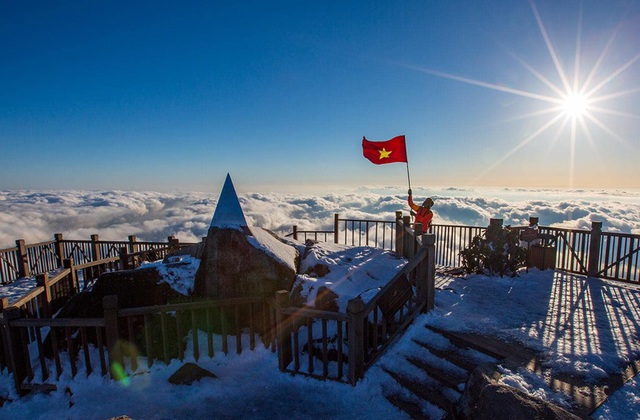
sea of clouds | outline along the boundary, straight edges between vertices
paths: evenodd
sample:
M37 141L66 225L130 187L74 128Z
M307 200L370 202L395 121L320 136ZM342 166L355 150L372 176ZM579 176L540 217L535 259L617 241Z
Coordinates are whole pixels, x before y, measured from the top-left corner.
M126 240L129 235L136 235L140 240L161 241L173 234L183 242L198 242L206 234L215 209L219 193L190 192L186 193L171 193L116 191L58 191L0 190L0 248L14 247L16 239L25 239L27 243L36 243L53 239L54 233L62 233L66 239L89 239L91 234L98 234L103 240ZM418 203L428 196L434 197L435 223L486 226L491 218L503 218L505 225L526 225L530 216L539 216L541 225L585 229L589 229L592 221L603 221L603 230L640 234L640 191L588 190L449 188L424 189L413 188L414 198ZM239 199L249 225L264 227L283 235L292 232L293 225L297 225L299 230L332 230L333 214L339 214L341 218L381 220L393 220L397 210L408 211L406 190L395 187L361 187L334 193L314 194L252 193L239 194Z

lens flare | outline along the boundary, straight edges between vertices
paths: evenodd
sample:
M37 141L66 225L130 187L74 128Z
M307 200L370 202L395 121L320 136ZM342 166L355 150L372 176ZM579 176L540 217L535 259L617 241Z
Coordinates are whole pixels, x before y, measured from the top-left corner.
M121 364L117 362L113 362L111 366L112 375L115 380L124 387L128 387L130 384L130 378Z

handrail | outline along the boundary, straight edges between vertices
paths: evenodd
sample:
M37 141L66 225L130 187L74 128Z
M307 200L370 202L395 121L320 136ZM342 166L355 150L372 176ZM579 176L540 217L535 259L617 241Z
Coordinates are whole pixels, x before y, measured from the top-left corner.
M40 295L44 292L44 286L37 286L32 289L28 293L17 300L8 304L11 306L21 307L25 305L30 301L34 299Z
M347 314L339 312L317 310L317 309L305 307L286 307L281 309L281 313L287 315L293 315L301 317L306 317L326 319L332 320L343 321L347 321L349 318Z
M71 273L71 269L66 268L60 270L52 277L44 277L44 284L39 284L33 288L26 294L21 297L17 300L9 303L10 306L21 307L25 305L30 301L43 294L46 290L46 289L50 288L62 280L68 277Z
M55 243L55 240L51 241L46 241L38 243L30 244L25 244L25 246L27 249L34 248L38 247L51 245ZM6 250L0 250L0 252L4 251Z
M79 270L101 265L106 264L112 262L119 261L121 257L108 257L110 258L106 258L99 260L72 266L77 270Z
M427 255L427 248L422 246L421 246L417 253L403 267L399 272L397 272L391 280L372 298L366 303L364 308L364 312L369 312L373 308L380 298L382 296L390 289L393 287L395 282L399 279L413 271L424 259Z
M48 279L47 284L52 285L58 282L70 274L71 270L69 268L65 268L60 270L54 275Z
M261 297L244 297L240 298L231 298L222 300L189 302L150 306L131 308L126 308L118 309L118 316L121 317L137 316L165 312L187 310L194 310L206 308L213 305L224 306L246 305L248 304L265 302L265 298Z
M174 236L169 236L167 241L138 241L134 235L130 236L128 241L99 240L98 235L93 234L89 240L79 239L75 240L64 238L62 234L56 233L53 241L45 241L27 245L23 239L16 240L16 246L0 250L0 285L9 284L20 278L30 277L49 272L61 266L65 259L72 259L74 264L81 265L85 268L89 268L85 263L96 262L105 258L114 257L120 247L126 247L130 253L134 254L139 251L143 252L151 250L165 250L193 245L189 243L181 243Z
M105 327L105 322L104 318L19 318L8 322L11 327L66 327L70 326L77 327Z

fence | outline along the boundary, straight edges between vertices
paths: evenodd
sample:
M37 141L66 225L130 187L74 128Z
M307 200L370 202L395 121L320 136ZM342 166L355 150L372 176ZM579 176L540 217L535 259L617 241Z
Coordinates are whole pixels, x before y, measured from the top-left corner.
M0 354L13 375L16 388L20 394L39 389L55 389L55 381L59 379L63 371L63 361L68 361L72 377L83 371L87 376L98 367L102 375L107 375L109 368L114 379L122 379L138 369L141 356L150 368L156 360L168 364L171 359L176 358L182 361L187 357L193 357L196 361L205 353L212 359L217 351L228 355L231 346L239 355L243 352L242 334L247 331L249 338L248 349L255 349L257 335L261 336L265 346L273 345L275 336L273 303L261 298L242 298L219 301L206 301L137 308L118 308L117 296L108 296L103 299L103 318L46 318L34 319L26 318L21 310L16 306L5 309L0 320L0 331L2 338ZM190 337L192 345L187 355L186 343ZM35 338L30 340L31 330Z
M35 278L20 278L20 287L23 292L21 296L0 297L0 311L7 308L14 308L18 310L22 318L32 320L45 318L51 318L76 294L90 287L101 274L136 267L144 261L154 260L163 257L171 250L179 246L174 242L160 247L157 243L138 243L142 249L130 254L127 247L120 247L119 256L106 258L77 265L69 258L63 260L63 267L36 275ZM23 339L27 345L37 340L39 331L35 326L27 326ZM0 368L8 367L8 357L5 350L0 350ZM4 349L7 338L0 334L0 348Z
M100 241L94 234L90 241L70 241L57 234L54 241L31 245L16 240L16 247L0 251L3 281L15 281L10 273L36 273L36 286L17 301L0 300L3 310L0 320L0 365L13 371L17 389L22 393L32 389L50 389L53 385L46 382L54 372L59 379L65 357L69 359L72 376L83 369L87 375L99 367L104 375L110 366L120 366L114 377L137 369L139 356L146 357L148 366L158 359L166 363L172 358L185 359L185 337L191 336L193 358L197 360L203 352L214 358L214 335L221 352L228 353L230 337L238 354L243 350L242 334L248 330L249 348L254 349L256 335L262 335L263 343L273 346L277 339L279 369L288 372L355 383L395 339L416 315L433 307L435 265L456 266L460 264L459 251L468 246L474 236L483 234L485 228L468 226L432 225L428 234L422 235L421 225L412 225L409 217L397 212L395 221L389 222L334 218L334 231L294 231L293 238L331 239L338 244L375 246L395 251L409 260L403 269L367 303L358 298L350 300L346 314L288 306L288 292L278 292L275 303L251 299L222 302L196 302L153 307L121 309L113 299L105 301L104 317L92 319L63 319L49 318L64 300L86 288L103 272L134 267L147 258L162 258L169 250L183 245L170 237L168 242L138 242L133 236L127 241ZM519 227L533 251L538 248L551 254L550 263L555 269L639 284L640 235L603 232L601 222L593 222L591 231L538 226L538 218L530 218L530 225L538 229ZM63 267L53 274L51 268L61 262ZM106 258L88 261L98 256Z
M276 293L277 345L279 367L281 371L326 379L345 381L355 384L369 367L378 359L418 314L432 309L434 305L435 281L435 238L433 234L421 235L422 225L416 224L415 231L410 228L408 216L394 221L395 249L410 261L376 295L367 302L358 297L349 301L346 313L322 311L314 309L288 306L289 292L285 290Z
M364 220L340 218L338 214L334 214L334 223L333 230L298 230L297 226L293 225L293 232L289 234L293 239L305 241L309 239L320 241L329 241L351 246L373 246L387 250L396 251L396 242L395 238L397 221L402 220L406 217L410 220L409 216L403 216L402 211L397 211L395 221ZM470 245L473 237L482 234L486 228L482 227L432 224L428 233L434 233L438 239L436 243L436 264L443 266L456 267L461 265L460 250Z
M293 232L286 236L291 236L296 240L300 240L305 241L309 239L328 242L330 239L337 243L353 246L371 246L394 251L396 222L392 221L349 219L339 218L339 214L334 214L333 230L298 230L298 226L293 226Z
M636 284L640 283L640 235L606 232L602 232L602 222L593 222L591 231L581 230L574 230L541 226L540 231L548 241L551 237L551 246L555 248L555 267L561 270L596 277Z
M128 267L136 267L140 262L164 257L169 250L190 245L182 243L170 235L167 242L141 242L134 236L129 236L128 241L100 241L98 235L91 235L91 240L65 240L61 234L55 234L53 241L28 245L22 240L16 240L16 247L0 250L0 285L8 284L22 277L31 277L60 268L64 259L70 259L76 267L102 259L120 257L120 261L128 261ZM540 226L538 232L549 244L548 252L554 253L552 264L557 269L598 277L635 283L640 283L640 235L607 232L603 232L601 222L593 222L591 231ZM373 246L395 251L396 222L403 218L402 212L396 212L396 221L362 220L340 218L338 214L334 215L333 230L298 230L296 225L290 235L297 240L309 239L339 243L352 246ZM473 237L484 233L486 227L432 224L428 232L436 234L436 265L458 268L461 264L460 251L470 245ZM89 265L86 273L79 274L80 278L85 274L91 278L95 266ZM532 225L537 223L538 218L532 217Z
M62 234L56 233L53 241L44 242L27 245L23 239L16 240L16 247L0 250L0 285L9 284L20 278L31 277L57 269L63 266L63 261L68 258L77 266L105 259L121 257L123 253L137 257L137 261L148 259L154 254L158 258L162 258L170 250L193 244L182 244L174 236L169 236L167 242L152 242L138 241L136 236L130 236L128 241L101 241L98 235L91 235L91 240L70 240L64 239ZM132 267L137 262L132 261Z
M542 251L542 258L546 263L542 267L635 284L640 284L640 235L625 233L602 232L602 222L592 222L592 230L569 229L544 226L538 226L538 217L531 217L529 226L536 226L536 238L530 238L530 255L535 256ZM409 216L402 216L402 212L396 212L396 222L365 221L340 218L338 214L334 214L334 229L330 231L298 230L294 225L294 232L289 235L296 239L332 240L345 245L376 246L389 250L394 250L395 241L388 242L389 234L395 234L397 221L406 219L410 226ZM436 235L435 260L437 265L447 267L460 267L462 262L460 252L471 244L473 237L484 234L486 227L432 224L428 232ZM497 223L502 224L502 219L492 219ZM522 231L529 227L514 227Z
M149 368L157 359L167 364L173 357L183 361L186 356L185 342L190 338L190 356L197 361L204 353L213 358L217 350L227 353L232 346L239 355L244 347L242 336L248 334L248 348L255 349L257 335L275 351L276 330L281 333L278 337L280 349L284 349L289 341L283 335L292 320L300 320L302 312L306 314L305 324L312 333L317 324L323 329L323 376L328 376L329 362L327 321L332 319L342 323L336 331L340 336L338 342L349 345L336 354L340 361L338 378L343 376L343 362L347 363L346 376L353 384L419 313L433 307L434 279L435 272L433 235L420 236L420 225L416 226L417 237L405 221L394 221L395 248L411 261L367 304L359 298L350 302L348 314L296 309L294 313L284 303L289 292L280 292L277 316L273 304L261 298L246 298L221 301L194 302L135 308L118 308L117 297L111 295L103 300L103 317L75 319L51 318L59 305L75 294L87 288L99 273L129 267L138 259L157 252L161 248L150 248L130 254L128 247L120 247L119 255L77 265L69 257L63 261L65 268L52 275L45 273L36 276L38 286L14 303L3 300L4 309L0 321L0 362L12 372L17 390L21 395L31 390L53 389L65 366L69 366L73 378L81 371L88 375L98 368L103 376L110 370L113 378L121 378L138 369L139 357L144 357ZM98 249L114 250L120 243L102 244L93 236L91 252L82 247L89 242L78 242L67 249L85 255L98 255ZM297 350L288 352L299 362L298 338L294 338ZM279 350L279 360L285 361L286 351ZM313 372L314 355L308 359Z

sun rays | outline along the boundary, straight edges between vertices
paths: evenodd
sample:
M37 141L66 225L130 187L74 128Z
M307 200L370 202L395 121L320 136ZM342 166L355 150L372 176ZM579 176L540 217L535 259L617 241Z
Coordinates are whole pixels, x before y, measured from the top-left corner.
M531 134L518 141L487 167L477 175L473 182L477 182L493 171L509 158L535 140L543 138L552 139L554 143L560 140L566 141L569 149L566 159L569 176L568 187L574 187L576 160L576 154L583 142L595 150L597 141L612 139L628 148L630 144L617 132L614 124L606 122L604 117L612 116L638 120L639 115L612 108L618 104L612 101L640 92L640 87L621 89L614 82L640 59L639 53L613 69L606 69L607 65L613 65L608 59L621 26L617 25L594 61L584 68L581 66L587 61L583 55L583 9L579 9L574 56L564 61L573 61L572 71L563 65L563 61L555 46L535 3L530 0L531 9L547 53L553 64L553 69L547 75L515 53L509 53L522 67L544 86L541 90L546 92L499 85L471 78L417 66L406 66L415 70L439 77L521 97L546 104L543 108L512 118L510 121L536 119L539 125L531 130ZM553 127L558 129L553 135Z

